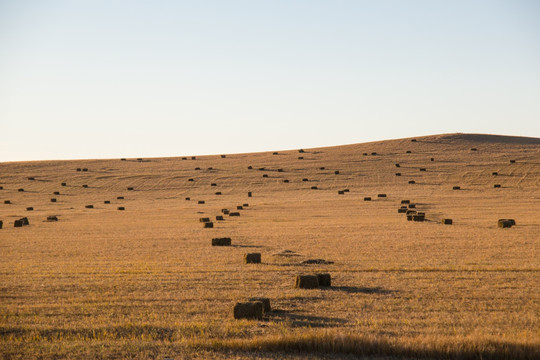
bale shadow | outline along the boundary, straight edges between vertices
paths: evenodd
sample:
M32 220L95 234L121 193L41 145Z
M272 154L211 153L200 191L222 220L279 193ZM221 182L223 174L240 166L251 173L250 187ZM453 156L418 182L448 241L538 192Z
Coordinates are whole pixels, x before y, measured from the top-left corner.
M258 245L241 245L235 244L237 245L230 245L231 247L244 248L263 248L266 246Z
M276 309L269 313L268 316L269 320L278 321L286 321L291 322L293 327L336 327L344 324L348 321L342 318L330 317L303 315L295 314L289 311Z
M384 289L380 287L366 287L344 286L334 286L330 287L322 287L321 290L332 291L339 291L353 294L357 293L366 294L375 294L384 295L393 294L399 292L396 290L392 290Z

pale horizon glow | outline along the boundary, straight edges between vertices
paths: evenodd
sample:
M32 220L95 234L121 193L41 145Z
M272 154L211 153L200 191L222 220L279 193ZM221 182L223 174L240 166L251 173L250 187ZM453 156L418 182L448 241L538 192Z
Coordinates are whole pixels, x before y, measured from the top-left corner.
M8 0L0 2L0 161L113 158L126 157L160 157L240 153L320 147L457 132L540 137L540 3L532 0L438 2L426 0L338 1L126 1L65 1Z

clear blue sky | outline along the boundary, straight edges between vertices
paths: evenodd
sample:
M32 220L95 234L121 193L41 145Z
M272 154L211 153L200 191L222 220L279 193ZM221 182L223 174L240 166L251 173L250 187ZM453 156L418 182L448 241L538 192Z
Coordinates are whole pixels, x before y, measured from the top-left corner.
M540 0L477 1L397 0L358 1L274 0L217 1L1 0L0 5L0 161L57 159L171 156L262 151L333 145L452 132L473 132L540 137Z

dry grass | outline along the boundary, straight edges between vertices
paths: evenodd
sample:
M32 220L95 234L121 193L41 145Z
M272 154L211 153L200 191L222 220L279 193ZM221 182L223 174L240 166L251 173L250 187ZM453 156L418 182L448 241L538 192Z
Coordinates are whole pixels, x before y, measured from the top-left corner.
M307 149L299 161L297 151L279 151L279 157L269 153L198 157L184 162L179 158L136 160L103 160L0 163L0 195L13 204L0 204L0 220L5 221L0 233L0 352L3 358L249 358L255 355L261 358L359 356L440 358L537 358L540 346L540 263L538 252L540 241L540 140L451 135L399 140L320 149ZM256 296L269 297L275 311L263 321L237 321L231 316L234 303ZM333 288L304 291L293 287L296 274L330 272ZM405 215L396 213L402 199L410 199L429 221L422 223L406 222ZM239 217L227 217L204 230L197 219L214 216L249 201ZM244 252L262 252L263 264L243 265ZM232 237L233 247L211 247L212 237ZM335 262L330 265L300 265L302 259L321 258ZM497 229L498 218L515 218L517 225L509 229ZM12 221L27 215L32 225L14 229ZM497 171L501 189L493 189L492 171ZM267 179L257 170L248 170L248 165L266 168ZM218 183L222 196L216 196L210 183ZM441 225L441 218L453 218L452 226ZM43 222L50 215L58 215L59 222ZM60 191L56 203L49 202L53 191ZM401 177L395 177L395 163L400 163ZM346 188L351 191L339 196L336 191ZM452 191L453 184L461 186L462 191ZM88 168L89 172L76 172L77 168Z

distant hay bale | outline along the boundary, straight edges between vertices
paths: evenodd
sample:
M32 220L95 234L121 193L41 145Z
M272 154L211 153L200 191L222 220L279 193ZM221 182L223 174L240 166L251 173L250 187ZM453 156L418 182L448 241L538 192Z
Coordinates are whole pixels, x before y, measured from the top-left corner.
M431 159L430 157L430 161L434 162L432 161L436 160L432 157Z
M122 158L119 160L123 161L127 161L127 159L126 158Z
M230 246L231 244L231 238L229 237L224 237L222 238L213 238L211 243L213 247L214 246Z
M56 195L60 195L60 192L58 191L56 191L52 194Z
M318 190L318 187L317 186L313 186L312 185L311 190Z
M92 205L86 205L85 208L92 209L95 207Z
M46 221L58 221L58 220L57 216L53 215L49 215L51 216L47 216Z
M492 176L498 176L498 172L492 172Z
M512 219L499 219L498 222L498 227L501 228L509 228L515 225L515 221Z
M239 205L237 206L237 210L243 210L243 206Z
M473 151L477 151L477 148L472 148L469 150Z
M305 158L301 156L297 158L300 160L303 160Z
M285 171L281 168L277 169L278 172L283 172Z
M29 222L29 221L27 217L24 217L20 219L22 222L24 226L30 225Z
M516 160L510 160L510 163L516 163Z
M320 287L330 287L331 285L331 278L330 274L326 273L317 273L316 276Z
M182 157L181 160L187 160L187 157Z
M460 186L453 186L453 190L460 190L461 189Z
M221 158L226 158L226 155L221 155Z
M11 204L11 201L9 200L4 200L4 204Z
M408 206L408 208L412 208L410 209L415 208L416 208L416 205L411 203L409 203Z
M285 183L289 183L289 180L288 179L284 179L283 182Z
M143 158L137 158L137 161L143 161Z
M193 178L189 178L188 180L189 182L193 182L195 180Z
M32 207L27 207L26 210L28 211L32 211L35 209Z
M117 200L123 200L124 198L124 196L117 196Z
M318 169L322 170L325 170L325 167L321 167Z
M395 173L395 176L401 176L402 174L398 172L399 173Z
M222 195L222 192L215 192L215 195Z
M265 171L265 168L263 167L257 169L260 171Z
M211 183L211 186L215 187L216 185L217 187L217 183Z
M83 184L82 187L84 188L88 188L88 185L87 184Z
M202 223L206 222L210 222L210 218L206 217L201 217L200 219L199 217L199 222L204 222Z
M411 209L405 211L406 215L412 215L417 213L417 211L415 210L409 210Z
M197 170L201 170L201 168L200 167L197 167L193 170L199 171Z
M82 170L83 172L87 172L89 170L87 168L83 168Z
M249 264L261 263L261 254L259 253L247 253L245 254L244 255L244 263Z
M81 172L82 170L82 168L77 168L76 170L77 172Z
M229 214L229 210L227 209L221 209L221 212L226 215Z
M252 197L252 192L248 192L248 197Z
M307 182L310 180L307 178L303 178L302 180L303 182Z
M61 185L61 186L65 186L63 187L67 186L67 183L66 182L62 182Z
M264 178L268 178L268 174L263 174L262 177Z
M396 162L395 167L399 168L401 166L399 165L401 164L397 163Z
M371 197L364 197L364 201L371 201Z
M307 289L315 289L319 288L319 284L318 277L315 275L297 275L295 285L296 288Z
M105 200L104 203L105 204L110 204L110 201L109 200Z
M376 152L372 152L371 155L374 156L378 154Z
M363 153L363 156L367 156L369 154L367 153Z
M25 191L24 188L20 188L19 187L18 192L24 192Z
M378 194L377 197L381 198L385 198L388 196L386 194L382 193L380 194Z
M126 210L124 209L126 208L121 206L117 208L117 210L122 211Z
M344 191L340 190L338 190L338 195L343 195L346 193Z
M273 155L278 155L278 152L273 152Z
M53 202L57 202L57 199L55 198L51 198L50 201Z
M200 200L199 199L198 204L205 204L205 201L204 200Z
M411 184L415 184L415 181L413 180L409 180L408 183Z
M191 200L190 197L185 197L186 202L187 201L190 201Z
M420 168L419 170L422 172L426 172L428 170L425 168Z
M350 189L346 188L348 189L343 189L344 192L350 192Z
M27 177L29 178L27 179L32 181L36 179L33 177Z
M196 160L196 158L197 157L193 156L192 155L191 160Z
M262 320L263 316L263 310L264 306L262 302L258 301L250 302L236 303L234 307L233 312L234 319Z
M252 166L248 166L249 171L250 170L254 168Z
M445 218L441 220L442 224L447 225L452 225L453 221L451 220L453 219Z
M3 190L3 186L0 186L0 190Z
M410 154L413 152L409 150L408 151L407 149L406 154Z
M252 302L261 302L263 305L263 311L264 313L268 313L272 311L271 308L270 300L269 298L259 297L255 297L247 299Z
M417 142L417 140L415 139L411 139L411 142Z
M14 223L14 227L22 227L23 225L23 221L21 220L15 220Z
M241 206L245 207L249 207L249 204L247 203L243 203L243 205Z
M207 170L213 170L213 167L208 167Z
M302 149L301 149L297 152L302 153L306 152Z
M240 214L239 212L231 212L230 211L229 216L233 217L237 217L241 215Z
M128 191L132 191L135 189L132 187L128 187L127 189Z
M0 229L2 229L3 225L3 221L0 220Z
M337 171L333 171L335 172L333 173L337 175L340 174L339 170L335 170Z
M499 184L494 184L494 188L501 188L501 185Z
M217 221L223 221L224 219L222 215L217 215L216 218Z
M398 213L406 213L407 209L405 208L398 208Z
M214 226L213 222L205 222L203 227L206 228L213 228L213 224Z
M409 204L410 202L410 200L401 200L401 204Z

